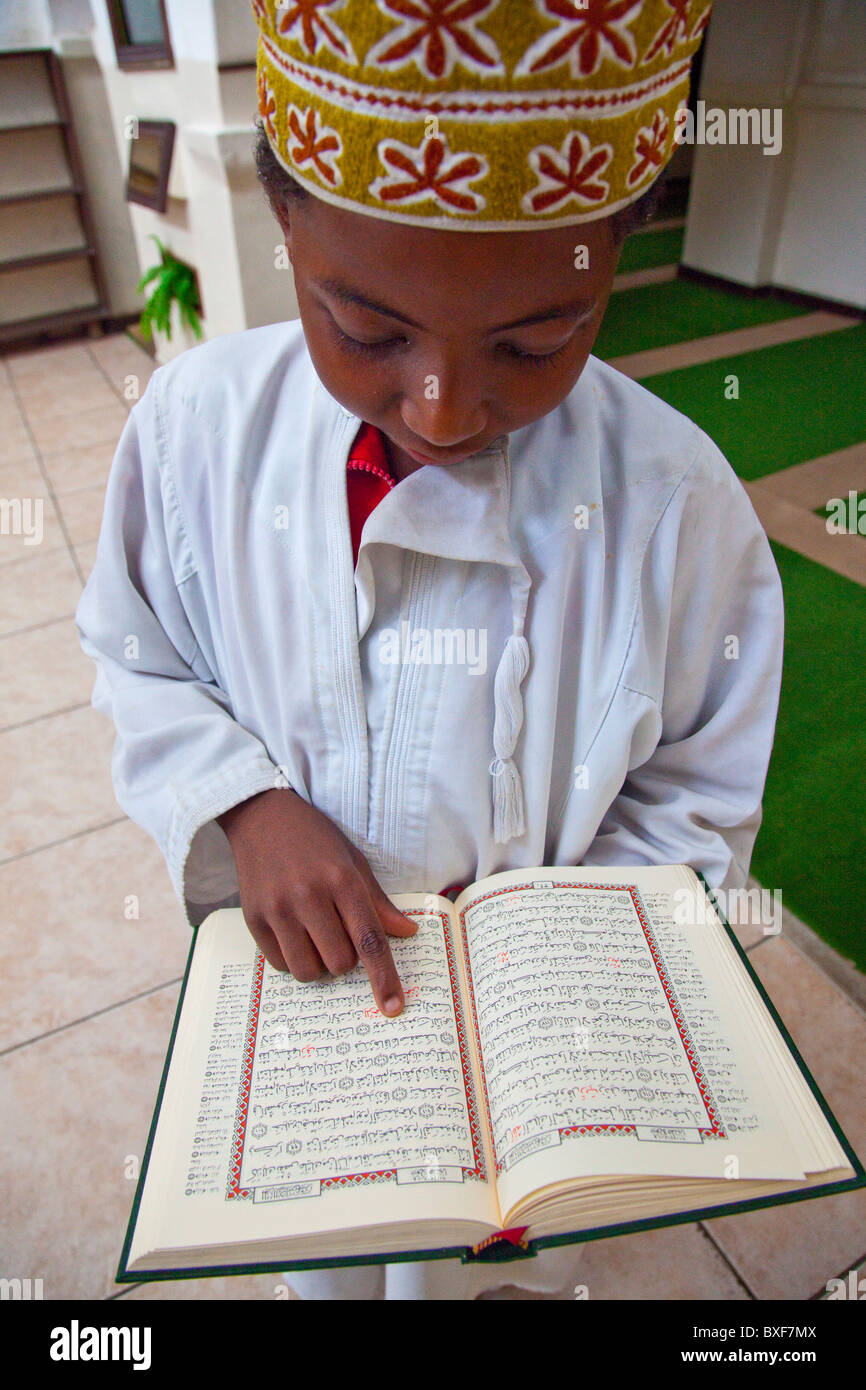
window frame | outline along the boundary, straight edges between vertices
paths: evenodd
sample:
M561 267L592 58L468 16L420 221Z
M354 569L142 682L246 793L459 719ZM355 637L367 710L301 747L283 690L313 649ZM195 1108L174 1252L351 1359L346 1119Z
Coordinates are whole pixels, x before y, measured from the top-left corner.
M157 139L159 143L159 172L156 190L151 194L135 188L132 183L132 171L135 140L129 140L129 163L125 191L126 201L143 205L164 214L167 207L168 188L176 131L175 123L171 121L138 119L138 139L144 133Z
M122 0L106 0L118 67L125 70L139 70L145 68L175 68L166 10L165 0L159 0L165 42L153 44L135 44L130 41Z

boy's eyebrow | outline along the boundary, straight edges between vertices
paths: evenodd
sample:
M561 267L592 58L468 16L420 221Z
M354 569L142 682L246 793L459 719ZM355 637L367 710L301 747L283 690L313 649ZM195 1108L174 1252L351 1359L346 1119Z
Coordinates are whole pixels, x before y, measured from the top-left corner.
M344 303L354 304L391 317L423 331L423 327L408 316L361 293L338 279L328 279L320 283L320 288L330 295ZM592 308L594 300L580 299L564 304L553 305L521 318L489 329L491 333L551 320L576 317Z

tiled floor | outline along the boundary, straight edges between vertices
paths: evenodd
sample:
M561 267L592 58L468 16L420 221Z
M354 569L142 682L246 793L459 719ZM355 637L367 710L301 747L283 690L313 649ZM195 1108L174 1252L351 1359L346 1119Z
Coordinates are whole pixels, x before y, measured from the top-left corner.
M89 706L94 670L78 646L72 615L95 556L105 481L126 413L146 384L154 364L129 338L118 336L7 356L0 363L0 496L42 500L44 535L36 546L22 534L0 534L0 757L3 769L0 829L0 896L5 906L0 968L3 1121L0 1152L5 1177L0 1276L43 1279L45 1298L273 1298L285 1292L275 1275L119 1286L114 1279L187 954L190 935L157 847L117 807L110 780L111 726ZM589 1244L581 1251L581 1277L592 1299L805 1299L823 1296L828 1280L862 1266L866 1252L866 1192ZM743 943L856 1150L866 1155L866 1130L859 1065L866 1049L866 1015L846 986L851 974L811 949L808 929L773 938L744 927ZM863 482L862 451L794 471L787 503L802 511ZM783 324L749 331L749 348L774 341ZM507 1287L484 1298L540 1298ZM653 370L681 364L684 348L678 348ZM138 917L126 916L132 894L138 898ZM708 348L691 344L696 361ZM765 481L782 487L785 473Z

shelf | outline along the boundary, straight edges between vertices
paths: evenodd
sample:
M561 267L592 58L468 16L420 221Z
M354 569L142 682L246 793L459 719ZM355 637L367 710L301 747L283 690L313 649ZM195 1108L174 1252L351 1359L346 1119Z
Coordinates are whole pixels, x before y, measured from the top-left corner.
M26 131L61 126L68 124L62 119L58 117L53 119L46 119L9 125L4 124L0 124L0 135L8 133L19 133Z
M100 321L104 316L102 307L96 303L92 305L60 313L51 313L30 319L19 320L8 323L0 323L0 344L49 331L59 331L91 322Z
M106 320L107 293L61 61L51 48L0 52L0 314L0 346L24 338L57 333Z
M11 271L17 271L51 263L83 257L94 257L96 253L94 248L85 245L75 248L71 248L4 261L0 260L0 274Z
M58 186L39 190L8 194L0 194L0 206L13 203L65 196L77 196L83 191L79 185L72 184L67 186Z

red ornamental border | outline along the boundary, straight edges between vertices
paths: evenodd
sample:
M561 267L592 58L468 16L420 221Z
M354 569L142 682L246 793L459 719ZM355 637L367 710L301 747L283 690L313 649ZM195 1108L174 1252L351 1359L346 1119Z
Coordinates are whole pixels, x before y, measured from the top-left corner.
M384 94L360 85L353 87L327 78L320 72L309 69L280 52L266 35L261 34L262 43L273 65L298 86L317 86L322 89L321 98L327 101L330 93L370 106L399 109L418 114L419 119L430 114L437 114L446 120L449 115L464 119L473 115L498 115L515 111L526 113L543 113L551 109L563 112L562 118L596 108L614 108L637 103L643 106L660 88L673 87L691 72L692 61L691 57L636 86L603 94L588 93L574 96L531 98L531 88L523 99L504 101L480 100L451 103L439 102L435 93L406 97L395 92Z
M240 1187L240 1175L248 1111L253 1059L256 1044L265 957L260 953L256 955L246 1032L226 1197L251 1199L254 1190ZM464 1177L482 1181L486 1178L471 1071L466 1044L465 1025L457 982L457 975L449 920L445 913L437 912L443 928L450 982L455 1009L462 1070L475 1163L474 1168L462 1168ZM390 1169L333 1176L320 1180L322 1189L364 1185L383 1180L396 1181L396 1169Z
M474 1084L466 1040L466 1022L464 1017L449 919L444 913L437 913L442 921L445 938L449 975L455 1011L462 1070L475 1163L472 1169L462 1168L464 1177L486 1181L487 1176L484 1164L483 1148L480 1142L479 1127Z
M240 1189L239 1182L242 1156L245 1139L253 1061L256 1042L264 965L264 956L258 952L255 958L249 1008L245 1038L238 1097L226 1195L227 1199L236 1198L248 1198L252 1195L249 1189Z
M712 1103L708 1084L698 1068L695 1048L687 1029L638 893L634 885L570 882L557 881L550 886L588 890L627 892L631 898L648 945L693 1075L710 1121L709 1127L697 1127L701 1136L727 1137ZM488 899L532 888L534 880L526 883L507 886L474 898L461 913L461 923L464 955L476 1041L479 1055L483 1088L489 1115L490 1109L478 1024L465 924L465 914L470 908ZM577 1125L561 1128L557 1131L562 1138L575 1134L635 1134L634 1125ZM495 1165L497 1176L504 1170L504 1163L495 1158Z

